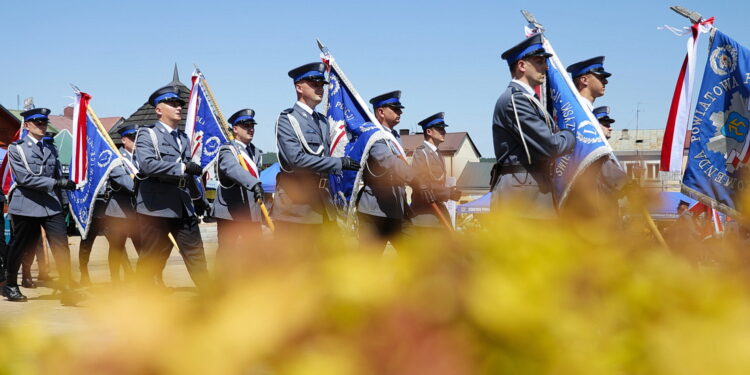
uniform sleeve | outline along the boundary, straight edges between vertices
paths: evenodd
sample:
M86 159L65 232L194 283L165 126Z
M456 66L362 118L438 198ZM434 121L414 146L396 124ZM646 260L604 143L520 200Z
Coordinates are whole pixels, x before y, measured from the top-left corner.
M608 158L602 165L601 169L600 182L603 186L604 189L619 196L622 192L623 188L627 182L628 178L627 174L620 168L614 160Z
M10 165L15 176L15 181L19 186L31 189L49 192L53 190L56 181L54 178L43 176L35 176L28 171L22 160L20 153L19 146L15 144L11 144L8 152Z
M414 152L411 165L414 172L414 179L411 184L414 188L421 184L428 185L430 180L427 169L427 163L426 156L422 149L417 148Z
M134 193L134 181L123 165L117 165L111 172L109 176L110 181L116 186L118 190L123 191L130 193Z
M374 143L370 150L368 161L368 163L374 163L380 168L378 169L389 171L391 175L397 178L397 183L405 183L412 184L415 177L414 169L404 161L394 154L388 145L386 140L379 140Z
M223 180L227 180L240 185L245 189L250 190L255 185L260 182L260 180L252 176L249 171L245 170L241 165L238 159L228 146L225 146L220 149L218 159L219 177Z
M555 133L550 130L544 119L540 117L536 107L528 98L523 95L513 94L513 98L517 115L520 122L526 143L532 155L540 155L547 159L552 159L566 154L570 152L574 149L576 142L576 138L572 131L565 129ZM513 110L513 101L509 101L505 109L509 115L510 119L513 123L512 130L516 136L520 137L518 126Z
M280 157L284 162L283 166L288 169L291 168L297 168L308 169L320 173L337 173L341 171L342 167L342 161L338 158L323 156L317 156L308 154L304 151L302 146L294 131L286 114L282 113L279 118L277 124L277 134L276 134Z
M135 156L139 163L139 172L147 176L182 177L184 167L182 163L174 162L170 162L158 159L149 129L144 129L137 133L135 152Z

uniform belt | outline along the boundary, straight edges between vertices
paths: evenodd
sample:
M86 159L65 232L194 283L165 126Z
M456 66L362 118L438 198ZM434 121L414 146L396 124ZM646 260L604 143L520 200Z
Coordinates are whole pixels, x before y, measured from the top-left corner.
M501 165L500 167L499 165L499 170L500 174L521 173L526 172L530 172L530 168L528 168L522 165Z
M186 187L186 185L187 179L183 177L173 177L169 178L159 177L149 177L148 180L171 185L176 185L180 188L182 188Z

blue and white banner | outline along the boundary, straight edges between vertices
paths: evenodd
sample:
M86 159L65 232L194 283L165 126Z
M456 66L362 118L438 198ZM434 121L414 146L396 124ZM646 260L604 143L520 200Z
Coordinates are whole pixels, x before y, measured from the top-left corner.
M544 49L554 55L548 59L547 83L550 93L553 110L553 116L556 120L559 129L571 129L576 136L577 141L573 152L560 158L555 161L553 173L553 185L558 206L562 206L566 199L570 189L579 175L596 160L602 157L607 157L616 160L612 149L602 132L598 122L585 98L580 95L573 82L548 40L544 38Z
M71 165L75 163L86 167L78 172L84 177L76 189L67 191L71 214L80 232L82 239L86 239L91 223L96 197L99 191L103 189L107 182L109 174L113 168L121 163L118 152L108 135L103 129L98 126L99 120L89 108L88 103L90 95L77 91L76 107L74 112L73 125L82 127L77 131L86 133L85 142L77 146L78 153L72 155ZM79 160L86 160L85 164Z
M217 108L214 107L218 104L208 101L207 94L207 90L205 86L205 78L200 71L196 69L193 74L192 79L193 83L189 101L185 129L186 134L191 141L191 154L193 162L199 164L206 171L217 158L220 146L228 141L224 126L220 122Z
M405 161L405 154L401 145L391 132L378 123L363 100L343 73L330 54L323 54L322 59L329 67L329 82L327 97L326 115L331 131L331 155L336 157L347 156L359 162L361 167L360 172L350 171L344 171L340 174L330 176L329 185L334 202L339 209L347 210L350 221L355 207L350 197L355 196L362 187L362 175L370 149L375 141L385 139Z
M737 209L737 200L745 186L743 179L747 177L747 163L750 158L748 134L750 119L750 51L716 29L709 53L692 121L691 140L687 164L682 184L682 191L705 204L715 208L731 216L739 216Z

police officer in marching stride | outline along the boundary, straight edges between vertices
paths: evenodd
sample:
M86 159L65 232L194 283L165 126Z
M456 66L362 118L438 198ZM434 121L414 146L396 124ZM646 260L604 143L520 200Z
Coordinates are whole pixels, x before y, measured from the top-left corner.
M243 109L233 114L228 120L231 126L234 139L220 147L218 157L218 172L219 186L214 204L214 211L213 215L217 220L217 234L218 240L217 261L227 261L227 255L231 252L247 246L249 240L257 239L261 234L261 213L258 201L262 201L264 193L259 178L259 166L261 162L261 153L252 143L256 127L255 112L251 109Z
M445 141L446 129L449 125L445 123L445 112L439 112L417 123L423 128L424 142L415 149L412 160L412 166L420 182L426 185L427 189L421 192L416 191L412 198L411 208L414 216L410 221L415 227L444 228L443 219L447 222L451 219L444 203L449 200L460 200L461 192L454 187L446 187L446 169L443 158L438 151L438 146ZM434 206L439 209L442 219L436 214Z
M57 150L50 144L43 142L48 123L50 110L45 108L36 108L21 113L24 128L28 129L28 135L10 145L8 151L10 165L15 176L16 186L9 194L9 205L8 212L12 218L14 238L8 254L7 285L2 288L2 294L10 301L27 301L17 285L17 276L24 254L35 250L41 236L41 228L44 227L55 259L60 276L58 288L62 291L61 303L68 305L77 303L81 296L71 290L71 278L70 251L68 245L63 208L67 200L63 190L75 189L75 184L67 178L63 178Z
M553 162L556 158L571 152L575 148L576 138L572 131L566 129L558 130L553 120L536 96L534 89L544 81L547 69L547 58L553 56L543 48L541 35L538 34L524 40L503 53L502 57L508 63L512 78L507 88L501 95L496 103L493 116L493 140L496 159L491 181L493 208L498 208L508 204L517 204L520 198L528 209L516 212L516 216L534 219L550 219L556 217L556 203L551 182Z
M276 125L276 138L281 170L277 177L277 186L272 213L272 218L278 222L277 230L295 233L308 232L325 223L336 219L328 187L328 175L345 170L359 170L359 164L347 157L329 157L331 143L329 126L325 117L313 109L322 101L324 85L328 83L325 77L326 66L322 63L310 63L291 70L287 73L293 81L297 100L294 106L281 112Z
M190 160L190 142L186 134L177 128L181 118L181 110L185 103L179 96L178 86L165 86L151 94L148 103L154 106L158 120L155 124L140 127L136 135L135 154L139 169L138 184L136 191L136 211L138 215L142 247L137 266L137 272L148 280L157 280L167 261L173 244L167 235L172 234L193 281L199 289L205 287L208 277L205 253L199 227L199 221L193 201L202 199L195 177L202 175L202 167Z
M383 250L388 241L392 243L402 231L405 221L410 216L406 196L405 184L414 184L415 174L392 141L382 139L375 141L372 145L364 168L363 177L364 186L357 198L357 205L361 243L378 251ZM400 101L401 91L393 91L374 97L370 101L373 107L374 116L381 125L391 132L397 142L400 142L400 136L394 129L399 124L401 115L404 107Z
M604 95L608 83L608 79L612 74L608 72L604 69L604 56L600 56L582 61L571 65L566 69L571 75L574 83L581 96L587 99L588 109L593 111L593 104L596 99Z
M123 146L119 150L122 157L122 164L114 167L110 173L106 196L106 204L104 212L105 228L105 235L109 243L109 251L108 258L111 280L116 283L122 280L120 270L124 271L125 276L133 272L128 259L125 244L129 236L137 252L140 252L141 240L137 230L137 222L134 201L135 186L134 178L138 171L133 155L137 131L134 125L128 125L121 128L119 132Z

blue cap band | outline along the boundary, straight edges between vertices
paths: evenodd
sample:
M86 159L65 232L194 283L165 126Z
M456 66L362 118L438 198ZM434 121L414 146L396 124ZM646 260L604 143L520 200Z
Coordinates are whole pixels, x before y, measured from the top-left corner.
M596 118L608 117L609 114L606 112L600 112L600 113L595 114Z
M135 129L130 129L120 133L121 136L126 136L130 134L136 133L138 131Z
M509 63L512 63L517 61L521 59L527 54L533 51L544 48L543 47L543 45L539 43L535 44L533 44L529 46L523 50L519 53L509 59L508 58Z
M316 70L317 71L310 71L298 76L294 78L294 82L296 82L303 79L315 77L325 77L324 74Z
M401 105L399 98L397 98L393 97L373 104L373 108L377 108L382 106L390 104L394 104Z
M247 120L254 120L254 117L250 116L240 116L232 122L232 125L234 125L242 121Z
M437 118L424 125L423 128L426 129L435 125L439 123L443 123L444 125L444 118Z
M166 99L172 98L176 98L181 100L179 96L180 95L178 95L174 93L170 92L161 95L155 98L153 103L151 104L155 106L160 102Z
M41 114L35 114L24 118L24 121L29 121L35 119L41 118L46 119L48 119L48 116Z
M572 76L575 77L582 75L589 72L590 71L597 68L603 68L603 64L597 63L598 64L593 64L585 67L576 71L571 73Z

